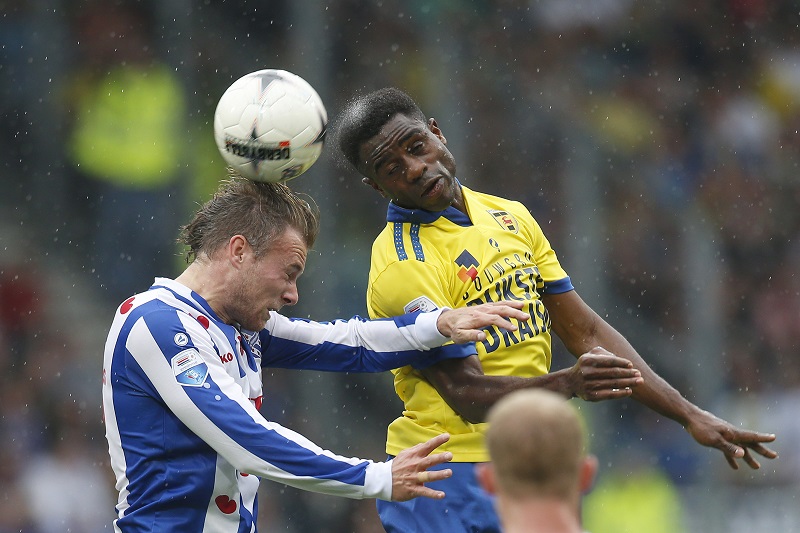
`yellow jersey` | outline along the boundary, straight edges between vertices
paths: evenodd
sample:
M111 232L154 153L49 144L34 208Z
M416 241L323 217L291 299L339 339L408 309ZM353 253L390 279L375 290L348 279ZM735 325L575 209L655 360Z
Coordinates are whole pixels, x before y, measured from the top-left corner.
M390 203L385 228L373 243L367 298L368 311L372 318L383 318L414 311L448 307L455 308L503 300L523 300L528 303L523 309L531 315L530 321L518 324L519 330L511 332L493 327L486 328L487 340L475 344L471 353L477 353L487 375L542 376L549 371L551 360L550 318L541 300L541 294L566 292L574 288L538 224L521 203L477 192L461 186L468 215L451 207L441 212L405 209ZM404 413L389 425L386 452L392 455L444 432L451 433L451 439L438 451L451 451L456 462L481 462L489 459L484 444L485 423L472 424L457 414L417 370L409 366L393 370L395 391L404 403ZM438 349L456 352L461 348L451 344Z

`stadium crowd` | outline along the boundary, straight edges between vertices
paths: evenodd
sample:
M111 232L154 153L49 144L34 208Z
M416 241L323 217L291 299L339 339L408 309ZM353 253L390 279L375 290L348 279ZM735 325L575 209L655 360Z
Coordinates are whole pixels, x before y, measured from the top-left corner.
M526 203L555 243L567 243L558 255L568 272L581 270L582 295L611 318L656 369L686 395L732 421L777 434L780 457L757 472L729 472L718 456L692 445L688 437L627 401L582 406L601 465L596 486L585 502L587 531L759 531L800 529L796 496L800 481L800 425L792 411L800 396L800 178L800 45L798 6L788 1L637 2L633 0L432 2L277 2L267 11L247 0L175 3L185 8L190 38L168 31L170 19L158 2L132 2L145 18L148 55L169 65L186 98L185 144L161 177L183 184L167 192L172 211L188 212L225 172L211 140L211 117L218 97L229 83L248 71L271 67L293 70L318 87L332 117L351 93L394 84L412 94L454 138L450 148L472 173L458 177L466 184ZM0 154L3 194L0 229L0 532L109 531L115 497L103 434L99 397L102 344L109 309L119 304L108 288L112 278L88 259L96 254L91 229L102 223L96 210L83 208L93 193L75 174L90 167L70 153L78 112L70 88L102 79L111 67L81 62L80 15L99 7L88 1L67 15L58 1L51 14L41 15L25 3L0 2ZM319 200L330 241L310 262L308 275L326 279L330 293L306 296L290 313L310 317L363 315L370 242L382 227L385 206L350 172L335 165L329 154L295 184ZM381 460L385 426L400 410L382 378L273 372L265 385L267 416L309 435L337 431L324 442ZM334 501L271 485L262 489L263 531L376 531L373 503ZM44 27L61 37L57 66L45 59ZM121 67L126 31L110 32L110 62ZM640 510L623 525L616 524L614 504ZM152 264L131 259L140 280L154 276ZM149 214L149 198L121 194ZM27 141L49 139L47 159ZM104 13L112 18L126 5L108 1ZM166 255L178 256L170 235L161 240ZM34 68L54 71L45 88ZM35 107L54 100L52 117ZM556 353L554 367L570 361ZM585 244L587 230L598 247ZM300 11L308 3L315 15Z

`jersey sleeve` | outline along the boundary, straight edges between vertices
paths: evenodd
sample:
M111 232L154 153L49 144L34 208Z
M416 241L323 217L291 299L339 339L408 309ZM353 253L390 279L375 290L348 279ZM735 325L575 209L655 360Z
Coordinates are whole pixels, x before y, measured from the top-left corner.
M432 265L420 261L407 260L390 263L385 269L370 280L367 296L367 305L371 317L378 318L396 315L414 309L435 309L445 307L455 307L455 302L451 302L445 288L449 285L439 271ZM477 353L473 342L460 345L450 343L434 350L435 355L423 363L410 364L416 368L424 368L444 359L468 357Z
M330 322L316 322L304 319L288 318L277 313L272 313L266 327L260 334L262 349L262 367L272 367L344 372L381 372L409 365L428 366L441 360L445 352L433 349L449 341L437 329L436 322L443 308L430 312L420 312L400 314L391 318L368 320L356 315L348 320L337 320Z
M209 333L195 320L182 313L172 310L145 314L132 325L124 345L127 353L126 364L129 378L137 388L160 399L174 416L239 471L311 491L353 498L391 499L392 481L390 464L340 456L323 449L299 434L264 418L224 368ZM188 341L178 346L172 341L178 335L187 335Z

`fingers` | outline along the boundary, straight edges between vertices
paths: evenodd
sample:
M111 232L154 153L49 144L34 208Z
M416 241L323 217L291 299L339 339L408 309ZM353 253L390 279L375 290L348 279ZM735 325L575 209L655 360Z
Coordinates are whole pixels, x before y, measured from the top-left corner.
M434 450L449 440L450 436L447 432L434 437L423 443L418 444L409 449L412 450L419 451L420 455L427 456Z
M725 454L725 457L730 467L735 470L738 470L739 468L738 464L734 458L727 454Z
M752 452L756 453L770 459L777 458L778 454L773 450L761 444L763 442L773 442L777 436L770 434L747 431L734 430L734 433L727 443L734 451L733 456L736 458L741 458L751 469L759 469L761 465Z
M518 327L507 319L512 318L523 321L530 320L530 315L521 310L524 304L524 301L504 301L502 302L490 303L468 308L466 308L474 312L474 317L481 322L488 321L487 325L494 325L505 329L516 330Z
M601 368L608 367L633 368L633 364L630 360L615 355L601 347L595 347L578 359L578 365Z
M420 484L444 480L452 476L452 469L443 469L445 470L424 471L417 473L418 480Z
M515 332L519 327L510 320L526 321L530 319L530 315L520 310L526 302L520 301L501 301L503 302L488 303L470 307L446 310L440 316L439 331L458 343L482 341L486 339L486 334L482 329L494 326Z
M581 356L573 368L573 393L583 399L589 401L601 401L628 397L632 395L634 388L644 383L641 373L629 360L615 355L600 347L596 347Z
M698 442L714 447L722 451L730 467L735 470L739 469L738 459L742 460L752 469L759 469L761 465L756 458L755 453L771 460L778 457L777 452L763 445L764 442L772 442L776 438L775 434L762 433L737 429L730 424L715 418L717 422L707 429L693 435Z
M432 451L449 440L449 434L441 434L425 442L414 446L403 451L393 460L392 473L393 484L392 501L403 501L420 496L438 499L445 497L445 492L426 487L425 484L446 479L452 476L452 469L428 470L452 459L452 452L444 452L430 455Z
M742 444L753 444L765 442L772 442L776 439L776 434L771 434L740 430L733 429L734 433L731 439L734 442Z
M617 399L630 397L633 393L633 389L629 385L629 387L603 389L592 391L586 391L581 397L586 401L593 401L593 402Z
M443 499L445 496L445 491L435 490L421 484L414 488L412 497L427 497L433 499ZM445 470L431 472L431 474L446 474L438 479L445 479L451 477L452 472L449 468ZM432 477L430 481L436 481Z
M750 452L746 447L744 450L744 455L743 460L753 469L760 469L760 464Z
M778 458L778 453L775 451L760 444L753 444L747 446L760 455L770 459Z

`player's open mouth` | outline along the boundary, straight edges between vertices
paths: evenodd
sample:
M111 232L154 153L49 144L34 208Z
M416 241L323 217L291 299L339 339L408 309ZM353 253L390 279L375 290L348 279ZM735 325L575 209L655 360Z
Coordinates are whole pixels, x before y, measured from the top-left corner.
M422 193L422 197L426 197L434 196L439 195L443 187L442 182L443 182L442 178L438 177L431 180L429 185L426 186Z

